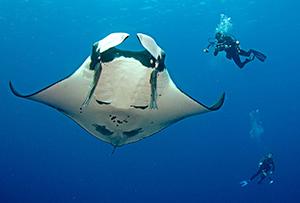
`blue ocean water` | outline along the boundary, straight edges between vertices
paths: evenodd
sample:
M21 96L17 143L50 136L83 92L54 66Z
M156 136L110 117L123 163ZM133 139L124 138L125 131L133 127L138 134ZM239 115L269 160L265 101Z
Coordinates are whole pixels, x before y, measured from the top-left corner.
M0 93L1 97L0 176L0 202L299 202L299 146L300 142L299 113L300 94L299 81L300 72L299 47L300 19L298 10L300 3L289 0L285 1L193 0L186 1L174 0L143 0L139 1L125 0L95 1L45 0L1 0L0 5L0 54L1 68ZM165 63L174 82L182 90L205 105L211 105L224 90L227 97L222 108L215 112L187 118L142 141L118 148L112 157L108 157L114 147L94 138L70 119L47 106L15 97L9 90L8 82L12 81L19 91L27 95L43 88L67 76L76 70L90 54L92 44L113 32L126 32L131 35L119 48L137 50L143 49L134 34L140 32L152 36L167 54ZM240 42L242 48L246 50L252 48L263 52L269 58L263 63L256 59L241 70L222 53L214 58L212 51L207 54L202 51L208 44L207 39L214 36L221 14L225 14L231 18L232 26L230 31ZM276 169L272 177L275 181L271 186L266 179L261 186L256 183L257 179L244 188L239 187L239 182L248 179L257 171L260 158L273 151ZM250 113L258 109L260 114L259 121L264 132L254 139L250 134L252 126Z

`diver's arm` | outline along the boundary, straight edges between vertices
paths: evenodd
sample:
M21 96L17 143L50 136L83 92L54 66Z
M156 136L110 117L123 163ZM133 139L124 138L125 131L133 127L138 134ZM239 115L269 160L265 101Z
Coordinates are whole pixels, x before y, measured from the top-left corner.
M275 165L273 161L272 166L272 171L271 169L272 173L275 169Z
M212 46L213 46L213 43L209 43L207 47L205 48L208 49Z
M209 48L214 46L215 44L215 42L209 42L208 46L204 49L204 52L207 53L209 52Z
M215 47L214 56L217 56L219 51L217 46Z

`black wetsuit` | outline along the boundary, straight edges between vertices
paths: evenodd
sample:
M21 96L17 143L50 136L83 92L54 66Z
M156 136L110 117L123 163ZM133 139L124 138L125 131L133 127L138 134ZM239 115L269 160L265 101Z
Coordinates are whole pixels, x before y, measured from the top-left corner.
M261 184L262 180L263 180L267 177L267 173L270 171L272 171L272 173L275 169L274 161L273 158L269 158L268 156L264 157L263 157L260 162L261 164L259 170L249 179L249 183L251 181L260 174L261 174L261 177L259 181L258 180L258 184ZM273 180L270 178L269 176L270 180Z
M253 60L246 59L244 62L241 62L239 55L248 57L251 55L252 51L251 49L247 52L241 49L239 45L237 44L235 40L234 40L229 36L226 35L218 39L218 42L215 48L215 50L214 55L217 56L218 52L221 51L225 51L226 53L226 57L229 59L233 59L236 64L237 64L239 68L242 68L249 62Z

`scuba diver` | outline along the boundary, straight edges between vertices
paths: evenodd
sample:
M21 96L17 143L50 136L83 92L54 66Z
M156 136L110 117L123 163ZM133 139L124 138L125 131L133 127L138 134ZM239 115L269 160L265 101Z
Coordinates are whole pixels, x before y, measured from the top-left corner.
M209 48L215 46L214 56L217 56L218 52L221 51L225 51L226 53L226 57L229 59L233 59L234 61L238 66L238 67L242 69L247 63L255 59L253 58L255 57L258 59L263 62L265 61L266 57L265 55L259 52L252 49L251 49L247 52L241 49L239 45L239 43L233 35L228 35L222 34L218 31L215 36L215 40L214 38L208 38L209 44L205 50L204 48L204 52L207 53L209 52ZM250 57L243 62L241 62L240 56Z
M247 185L256 177L260 174L261 174L261 176L258 182L258 184L261 184L263 180L267 177L268 177L270 181L269 183L271 184L273 183L273 179L270 176L273 172L275 169L275 167L273 159L273 155L274 154L270 153L269 154L261 159L259 163L259 167L260 167L258 171L248 180L240 182L241 187L243 187Z

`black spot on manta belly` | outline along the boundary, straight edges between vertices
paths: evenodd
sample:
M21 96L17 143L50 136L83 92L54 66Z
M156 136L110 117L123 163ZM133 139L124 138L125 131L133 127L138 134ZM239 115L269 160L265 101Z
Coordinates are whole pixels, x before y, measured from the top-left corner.
M118 119L120 118L116 115L110 115L112 114L108 115L111 121L116 124L116 128L117 126L118 128L119 124L126 124L130 122L128 120L130 117L128 114L125 119L124 118L123 120L124 116L119 116L123 118L121 119L122 118Z

